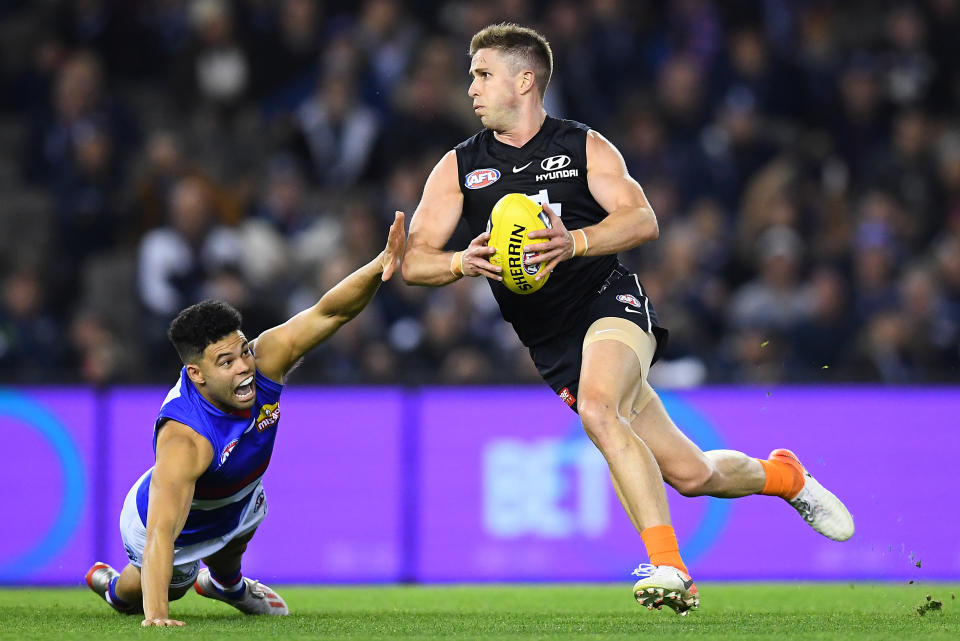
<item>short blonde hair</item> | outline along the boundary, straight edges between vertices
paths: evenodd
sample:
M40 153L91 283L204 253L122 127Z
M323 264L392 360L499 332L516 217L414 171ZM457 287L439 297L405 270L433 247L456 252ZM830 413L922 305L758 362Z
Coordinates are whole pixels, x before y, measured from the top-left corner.
M543 97L552 76L553 62L552 50L546 38L535 30L512 23L500 23L487 26L473 36L470 43L469 56L474 56L479 49L489 48L499 50L515 60L529 66L534 73L540 96Z

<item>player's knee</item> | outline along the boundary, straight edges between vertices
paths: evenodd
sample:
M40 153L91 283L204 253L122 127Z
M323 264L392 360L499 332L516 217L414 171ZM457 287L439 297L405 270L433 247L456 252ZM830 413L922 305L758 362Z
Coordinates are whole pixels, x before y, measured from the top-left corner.
M677 492L686 497L690 497L701 496L708 493L712 483L717 473L713 465L708 461L704 461L699 464L685 469L679 474L667 479L669 483Z
M578 405L578 409L585 431L594 443L603 451L610 447L617 447L618 442L623 437L619 414L615 404L607 402L582 397Z
M171 586L168 590L168 600L172 602L181 598L187 593L192 586L192 584L188 584L184 586L173 587Z

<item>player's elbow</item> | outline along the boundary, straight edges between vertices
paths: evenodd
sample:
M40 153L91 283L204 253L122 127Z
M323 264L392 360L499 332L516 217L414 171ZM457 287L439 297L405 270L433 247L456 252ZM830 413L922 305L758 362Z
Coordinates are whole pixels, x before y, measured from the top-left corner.
M406 255L401 263L401 275L404 281L408 285L413 285L418 284L415 282L414 269L412 263Z
M660 234L659 226L656 219L652 219L652 220L649 226L649 234L647 238L647 242L654 241L658 239Z
M404 281L407 285L422 285L426 284L420 271L420 262L416 254L416 250L412 251L409 248L401 263L401 274Z
M647 214L644 218L638 230L639 239L639 244L658 240L660 232L657 220L653 212L648 210Z
M314 318L315 322L312 331L318 335L327 334L332 326L334 331L354 318L364 309L365 305L357 303L353 304L342 305L336 308L326 305L319 305ZM325 302L322 298L321 303Z

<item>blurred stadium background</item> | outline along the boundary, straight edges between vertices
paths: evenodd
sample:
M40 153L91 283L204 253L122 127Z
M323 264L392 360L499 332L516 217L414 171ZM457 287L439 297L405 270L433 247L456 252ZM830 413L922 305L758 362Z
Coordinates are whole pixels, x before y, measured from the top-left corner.
M428 171L444 152L479 128L466 97L469 35L505 18L539 28L553 44L556 69L546 103L551 114L587 122L617 144L659 216L661 240L621 256L640 275L672 337L664 360L650 374L683 428L704 446L735 445L761 457L772 447L791 445L849 502L860 526L857 539L838 547L803 529L789 509L760 499L673 501L682 542L708 578L960 578L960 533L940 510L956 503L950 492L960 406L960 2L896 2L800 0L629 2L625 0L442 2L267 0L0 0L0 379L11 385L0 396L0 423L10 456L0 475L6 487L30 487L6 500L26 521L0 548L0 582L76 583L94 557L122 564L115 521L125 489L151 461L149 434L156 408L179 365L163 331L178 309L208 296L228 300L243 311L250 336L286 318L379 250L394 209L412 214ZM437 290L404 286L398 277L383 287L365 312L305 360L285 394L283 434L267 482L272 511L248 560L265 581L624 579L640 555L635 538L572 414L543 387L508 388L540 380L479 278ZM315 568L297 554L298 539L318 549ZM462 229L451 243L462 247L470 240Z

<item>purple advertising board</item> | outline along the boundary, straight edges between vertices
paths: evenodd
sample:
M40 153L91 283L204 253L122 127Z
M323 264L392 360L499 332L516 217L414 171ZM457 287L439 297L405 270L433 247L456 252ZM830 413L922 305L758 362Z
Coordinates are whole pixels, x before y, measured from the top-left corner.
M86 390L46 388L7 389L0 390L0 431L4 444L4 463L0 468L0 484L4 489L4 509L6 516L0 548L0 584L25 583L48 584L77 582L77 569L86 565L94 551L94 529L96 519L102 516L91 499L96 483L94 471L98 462L94 396Z
M703 579L957 578L960 574L960 528L953 489L955 452L960 448L956 419L960 414L960 392L954 389L912 390L850 388L761 390L728 388L663 394L665 406L681 428L704 449L733 448L763 458L774 447L792 447L812 473L845 501L856 519L857 533L848 543L835 543L815 533L780 499L758 496L734 500L683 497L669 491L673 520L687 564ZM528 390L426 390L421 405L418 578L425 581L494 580L629 580L632 568L647 560L640 539L617 503L603 459L584 435L576 416L553 396Z
M646 559L642 544L616 500L603 459L584 435L578 418L545 388L335 389L292 385L284 394L276 449L264 482L270 512L246 554L243 566L252 576L274 582L488 581L495 580L630 580L630 570ZM663 394L664 403L677 424L703 448L734 448L762 458L777 446L793 448L815 476L847 502L858 530L848 543L834 543L813 532L783 500L758 496L732 500L684 497L668 492L683 555L699 579L960 579L960 534L953 491L955 453L960 447L955 417L960 415L960 389L847 388L718 388ZM0 424L8 457L0 475L16 525L6 527L0 552L0 584L78 584L92 560L123 566L126 560L118 533L119 510L130 485L152 464L152 425L165 388L116 388L99 392L84 387L0 390Z

